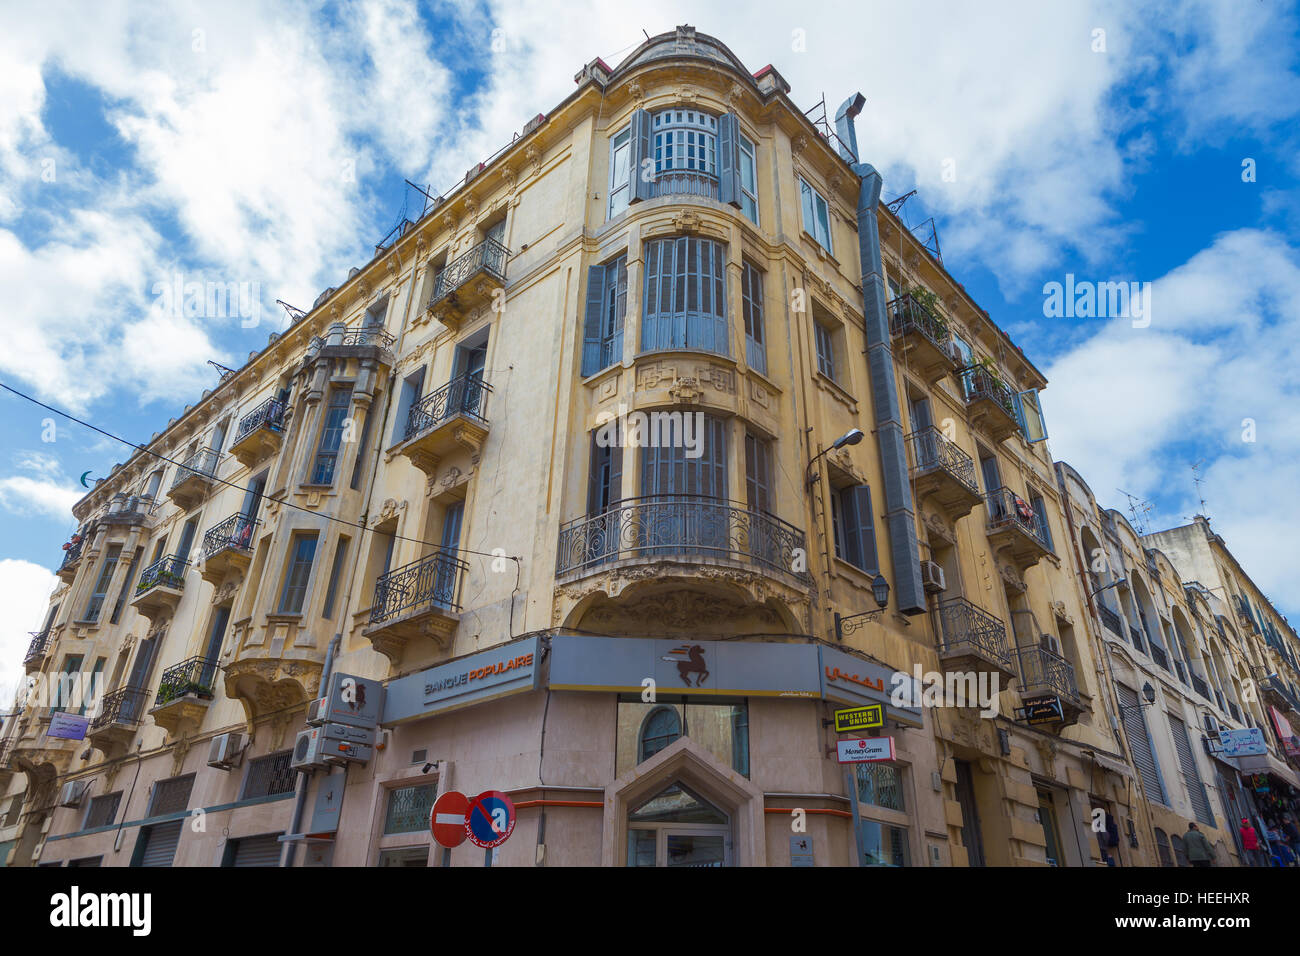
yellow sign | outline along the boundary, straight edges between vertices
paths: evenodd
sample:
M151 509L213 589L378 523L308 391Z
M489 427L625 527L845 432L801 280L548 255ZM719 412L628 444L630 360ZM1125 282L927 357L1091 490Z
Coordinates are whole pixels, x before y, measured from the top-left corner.
M876 704L860 707L835 711L835 728L837 733L850 733L865 729L878 728L884 725L882 705Z

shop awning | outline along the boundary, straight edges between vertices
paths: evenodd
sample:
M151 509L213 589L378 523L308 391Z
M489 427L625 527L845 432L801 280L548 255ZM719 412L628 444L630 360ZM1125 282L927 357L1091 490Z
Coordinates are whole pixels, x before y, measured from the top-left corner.
M1300 791L1300 775L1271 754L1262 754L1230 758L1229 762L1242 773L1251 774L1265 773L1274 775L1289 784L1296 789Z

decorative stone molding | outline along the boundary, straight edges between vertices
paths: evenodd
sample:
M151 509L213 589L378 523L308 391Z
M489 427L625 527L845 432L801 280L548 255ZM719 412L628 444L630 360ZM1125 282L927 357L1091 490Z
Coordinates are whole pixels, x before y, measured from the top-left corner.
M1018 573L1014 567L1006 564L998 564L998 570L1000 575L1005 583L1011 588L1019 593L1024 593L1027 589L1027 585Z
M692 210L684 210L673 217L672 224L674 230L681 233L691 234L698 233L703 225L703 221L698 213Z
M685 404L697 403L702 394L697 378L691 376L677 378L669 389L674 401Z
M956 544L955 528L948 523L943 516L934 512L925 513L924 520L925 526L930 535L952 545Z
M639 106L643 102L645 95L644 89L638 81L634 79L626 83L625 91L634 102Z
M791 146L793 154L799 154L807 149L809 142L806 135L801 133L791 141Z

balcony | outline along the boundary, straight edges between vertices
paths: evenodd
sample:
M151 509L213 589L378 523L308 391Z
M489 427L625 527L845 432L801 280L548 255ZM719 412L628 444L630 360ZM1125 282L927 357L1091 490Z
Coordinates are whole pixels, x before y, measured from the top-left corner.
M389 572L377 579L369 625L363 632L374 648L387 656L394 666L398 665L405 647L416 637L429 637L442 647L447 645L459 621L458 587L461 576L468 568L467 563L457 557L455 552L438 552Z
M1240 723L1242 722L1241 713L1236 703L1229 701L1227 704L1227 710L1235 722Z
M1204 699L1208 702L1211 699L1208 684L1203 678L1193 672L1191 675L1191 683L1194 690Z
M1290 709L1300 716L1300 703L1276 674L1270 674L1260 669L1256 669L1256 677L1264 702L1284 711Z
M937 610L938 653L941 666L947 672L995 673L1007 678L1015 678L1016 672L1005 626L1002 621L963 598L954 598L939 603Z
M155 723L175 736L184 724L198 727L214 696L218 662L200 657L193 657L165 670L162 675L151 713Z
M895 348L895 355L903 354L908 367L918 369L927 382L933 383L956 369L957 365L953 352L951 334L947 324L920 301L908 293L891 301L887 307L890 318L890 335L899 344Z
M1051 552L1037 514L1030 504L1008 489L1004 487L989 494L986 499L988 518L986 533L994 553L1006 550L1011 561L1020 572L1036 564Z
M1145 630L1141 625L1135 622L1130 622L1129 627L1130 636L1135 647L1140 651L1145 651L1150 639L1146 639Z
M930 499L954 522L969 513L980 503L981 497L976 480L976 471L973 459L953 442L946 438L938 428L931 426L912 433L906 439L911 465L911 474L917 500Z
M434 317L454 330L476 309L490 302L496 294L504 288L506 263L509 253L504 245L488 237L454 260L437 275L428 306Z
M341 323L335 323L328 328L324 337L314 337L309 344L309 355L317 359L354 359L361 363L372 362L390 368L393 361L392 349L396 341L395 336L385 331L382 326L370 325L357 329L349 329Z
M1063 725L1074 724L1084 708L1080 699L1073 665L1061 655L1042 645L1032 645L1018 648L1021 683L1020 691L1022 699L1043 696L1055 696L1060 699L1064 718Z
M254 534L261 522L244 514L234 514L205 533L202 547L204 559L200 573L203 580L219 586L231 571L246 572L251 562Z
M600 514L572 520L560 528L556 576L589 574L616 562L639 559L710 559L723 563L755 567L766 573L793 578L806 585L812 583L808 571L795 571L798 555L807 554L804 532L767 512L752 511L739 502L691 495L658 495L624 500Z
M75 577L84 546L84 538L76 533L65 547L64 557L56 573L58 577L66 583L72 583Z
M1225 699L1221 691L1216 689L1213 693L1214 693L1215 702L1221 712L1226 712L1226 706Z
M242 465L251 468L277 452L282 441L286 404L280 400L272 398L263 402L240 420L233 443L230 448L231 453Z
M1001 441L1018 431L1020 427L1012 390L989 369L980 365L964 367L959 372L968 410L975 426L989 434L994 441Z
M203 500L216 483L216 473L220 457L217 451L211 448L205 448L190 456L179 468L166 495L187 512Z
M190 564L182 560L180 556L172 555L160 559L142 572L131 604L143 615L152 620L164 613L174 611L182 596L185 575Z
M128 496L121 494L114 497L107 511L100 515L96 520L96 525L127 527L141 527L146 524L154 506L153 497L146 495Z
M411 407L407 419L403 442L397 450L408 457L411 462L431 477L435 474L440 460L449 453L464 452L476 456L480 453L488 433L489 424L485 416L485 405L492 388L475 375L463 375L453 380Z
M1121 638L1125 637L1125 632L1122 620L1118 614L1104 604L1098 602L1098 610L1100 618L1104 626L1110 631Z
M127 749L137 733L150 692L145 688L127 687L107 695L103 699L100 712L90 723L87 738L93 745L111 758L118 753Z
M1149 643L1149 653L1153 661L1167 671L1171 671L1168 657L1164 649L1153 642Z
M1186 670L1182 662L1176 659L1172 662L1177 676L1184 685L1188 685L1188 680Z
M657 198L662 196L697 197L715 200L719 199L719 182L717 177L704 173L685 170L659 171L649 185L650 198Z
M40 632L29 632L32 638L30 642L24 658L24 665L26 673L30 674L39 671L44 660L45 655L51 643L51 633L48 628Z

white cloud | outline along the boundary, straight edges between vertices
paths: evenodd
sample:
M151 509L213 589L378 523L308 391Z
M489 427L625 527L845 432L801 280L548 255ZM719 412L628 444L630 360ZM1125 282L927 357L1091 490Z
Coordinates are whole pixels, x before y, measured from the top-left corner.
M23 660L31 639L30 631L40 630L47 612L48 600L58 582L56 576L47 569L27 561L0 558L0 606L4 607L6 613L0 619L0 712L9 712L20 683L25 675Z
M64 476L57 459L46 453L34 451L19 451L15 456L15 465L21 473L0 478L0 507L20 515L45 515L71 524L71 508L86 492L76 490L72 482Z

